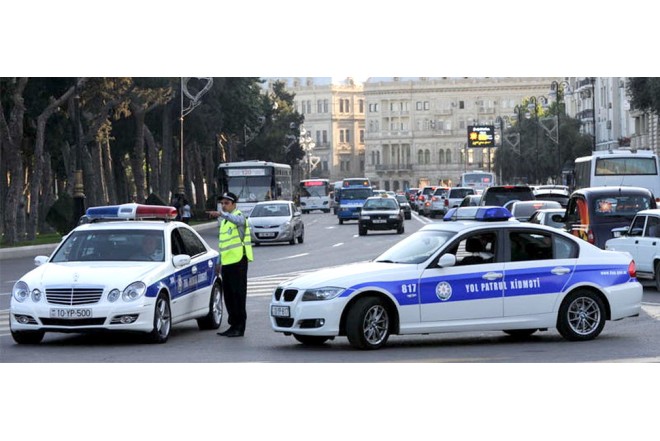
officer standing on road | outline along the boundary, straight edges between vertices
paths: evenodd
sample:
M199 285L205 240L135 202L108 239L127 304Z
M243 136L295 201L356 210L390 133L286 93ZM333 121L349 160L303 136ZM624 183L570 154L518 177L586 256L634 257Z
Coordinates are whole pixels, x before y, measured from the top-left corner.
M245 216L237 209L236 205L238 198L234 193L226 192L219 199L219 211L209 211L208 213L211 217L223 219L219 222L219 241L220 263L225 303L228 314L229 329L217 334L229 337L239 337L244 335L246 323L246 306L248 262L253 261L250 229Z

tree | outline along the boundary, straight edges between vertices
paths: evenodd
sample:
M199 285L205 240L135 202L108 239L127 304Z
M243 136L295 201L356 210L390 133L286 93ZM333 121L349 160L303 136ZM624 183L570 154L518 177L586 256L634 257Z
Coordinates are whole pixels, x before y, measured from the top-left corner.
M631 99L630 102L632 109L639 110L645 112L653 113L656 115L660 115L660 78L656 77L633 77L628 79L626 86L627 92Z

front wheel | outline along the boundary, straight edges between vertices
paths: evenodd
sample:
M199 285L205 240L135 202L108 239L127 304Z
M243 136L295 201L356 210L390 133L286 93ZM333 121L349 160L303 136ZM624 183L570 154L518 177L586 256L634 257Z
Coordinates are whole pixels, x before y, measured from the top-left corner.
M363 227L359 227L358 234L359 232L359 236L362 236L367 235L367 228Z
M171 329L172 322L171 321L171 311L169 302L165 294L161 293L157 298L154 311L153 328L149 335L149 340L153 343L164 343L168 340Z
M209 302L209 312L206 316L197 319L198 328L201 330L214 330L219 328L222 322L223 314L223 294L221 286L217 283L213 285Z
M405 230L404 231L404 227L403 223L398 227L397 232L397 234L403 234Z
M299 237L298 238L298 243L301 244L304 242L304 229L301 229L301 232Z
M389 314L382 300L375 297L365 297L358 299L348 312L346 324L346 333L349 341L352 346L359 349L377 349L385 345L390 335L389 323L390 325Z
M605 309L602 300L595 294L589 291L576 291L565 298L559 310L559 315L557 321L557 328L560 334L566 339L572 341L585 341L594 339L599 335L604 327L605 321Z
M343 219L339 219L339 221L338 221L341 226L343 223Z
M310 346L318 346L322 345L332 337L318 336L313 336L293 334L294 338L299 342L305 345Z
M21 344L27 344L31 345L40 343L45 335L45 331L13 331L12 329L11 333L12 337L16 343Z
M655 273L655 280L656 290L659 291L660 291L660 261L658 261L655 265L655 269L654 267Z

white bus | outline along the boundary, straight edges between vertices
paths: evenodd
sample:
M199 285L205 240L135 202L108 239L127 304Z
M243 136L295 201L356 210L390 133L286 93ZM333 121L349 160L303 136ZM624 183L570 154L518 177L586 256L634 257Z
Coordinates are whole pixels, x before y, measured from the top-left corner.
M592 152L593 155L576 158L574 168L574 181L575 189L604 186L633 186L646 188L651 190L656 200L660 202L660 165L658 161L658 156L649 150L609 150Z
M490 172L478 171L472 171L470 172L466 172L462 174L459 180L459 187L470 187L481 193L485 188L496 185L495 173Z
M303 214L307 213L313 210L321 210L326 213L330 213L330 199L329 195L331 191L329 179L308 179L306 180L301 180L299 184L299 199L301 210Z
M263 161L244 161L218 164L217 172L217 196L221 195L226 192L231 192L239 196L238 207L244 215L248 216L257 202L272 200L292 200L293 196L292 179L292 171L290 165Z

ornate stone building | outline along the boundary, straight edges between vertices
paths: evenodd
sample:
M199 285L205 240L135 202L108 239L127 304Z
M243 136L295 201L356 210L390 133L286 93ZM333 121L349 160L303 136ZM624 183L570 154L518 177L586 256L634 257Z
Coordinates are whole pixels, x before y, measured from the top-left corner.
M514 114L514 107L530 96L537 97L539 104L547 98L552 82L559 79L554 77L520 78L433 78L429 77L395 78L369 78L364 87L364 94L366 101L366 135L365 139L366 157L365 172L374 184L385 190L401 190L406 188L440 184L457 185L461 173L473 170L490 171L495 149L467 148L467 127L471 125L494 125L499 134L498 116L511 118Z

